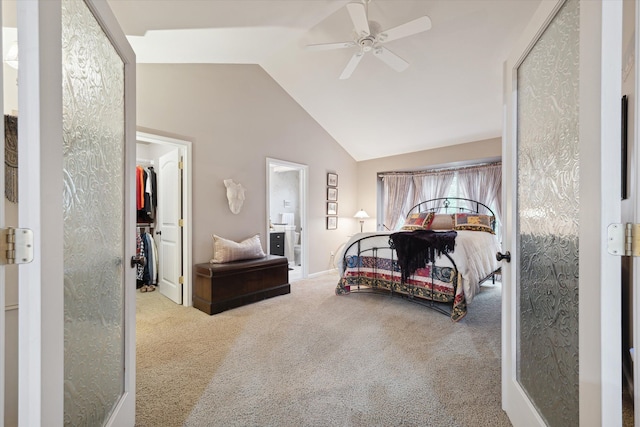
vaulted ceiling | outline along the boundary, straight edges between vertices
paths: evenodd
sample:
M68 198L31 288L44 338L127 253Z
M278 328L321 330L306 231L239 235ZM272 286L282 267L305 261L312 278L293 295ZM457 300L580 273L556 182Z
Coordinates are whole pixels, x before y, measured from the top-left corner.
M364 0L370 21L376 21L383 31L425 15L431 19L432 29L385 43L384 47L410 64L406 70L398 72L370 52L365 54L351 76L343 80L338 78L358 48L353 47L334 50L312 51L304 49L307 44L354 41L354 23L347 9L348 0L109 0L111 7L132 44L139 63L213 63L258 64L340 144L358 161L452 145L501 136L502 129L502 86L503 64L513 44L542 0Z

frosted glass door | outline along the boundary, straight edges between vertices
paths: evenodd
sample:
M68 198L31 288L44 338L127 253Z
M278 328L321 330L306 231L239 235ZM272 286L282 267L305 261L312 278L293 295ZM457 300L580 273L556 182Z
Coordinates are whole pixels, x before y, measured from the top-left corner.
M17 3L20 56L18 95L20 108L19 131L19 226L34 229L34 262L20 267L19 398L19 425L120 426L134 425L135 409L135 276L128 259L135 254L133 175L135 152L135 56L105 0L49 0Z
M64 314L65 318L64 381L64 409L66 425L103 425L124 393L124 220L123 205L125 136L124 117L124 64L87 6L82 0L64 0L62 4L63 99L64 245Z
M505 131L503 147L503 204L505 211L503 248L510 251L511 263L503 262L502 406L515 426L621 425L620 258L607 253L607 229L609 224L620 222L620 91L622 2L570 0L542 1L505 65Z
M517 195L518 211L517 225L519 262L516 266L518 274L517 321L518 325L517 364L518 381L547 423L553 426L579 425L578 372L578 255L579 177L579 89L579 0L568 0L559 11L518 69L517 161L518 167Z

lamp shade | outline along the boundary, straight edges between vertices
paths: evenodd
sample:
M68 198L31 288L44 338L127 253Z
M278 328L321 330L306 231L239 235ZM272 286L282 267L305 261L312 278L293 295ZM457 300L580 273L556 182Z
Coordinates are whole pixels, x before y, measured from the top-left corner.
M362 209L361 208L354 216L354 217L360 219L369 218L369 215Z

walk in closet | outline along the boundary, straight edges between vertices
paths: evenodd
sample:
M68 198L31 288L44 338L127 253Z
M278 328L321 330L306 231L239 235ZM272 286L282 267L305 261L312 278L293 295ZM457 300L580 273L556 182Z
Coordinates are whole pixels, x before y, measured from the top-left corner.
M136 172L136 253L138 260L145 260L137 264L136 279L136 287L142 292L156 291L158 279L158 252L154 237L158 198L157 175L154 168L154 161L146 159L137 159Z
M184 259L188 237L185 231L188 206L184 197L186 157L188 149L165 138L148 135L144 136L139 135L136 145L136 226L137 257L146 261L137 265L137 288L142 292L160 291L160 293L178 304L183 304L190 300L188 285L189 270L185 264Z

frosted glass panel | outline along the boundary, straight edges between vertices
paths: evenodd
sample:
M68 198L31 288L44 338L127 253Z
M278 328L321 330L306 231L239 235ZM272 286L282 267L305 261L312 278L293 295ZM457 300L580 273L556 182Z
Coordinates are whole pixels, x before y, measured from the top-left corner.
M104 423L124 391L124 295L123 282L124 232L122 208L124 204L124 64L83 0L63 0L62 5L64 184L64 304L65 320L64 391L64 414L65 426L98 426Z
M578 232L579 196L578 132L579 70L579 1L569 0L558 13L518 70L518 243L519 247L518 284L518 336L517 368L518 380L549 425L554 426L579 425L578 374Z

